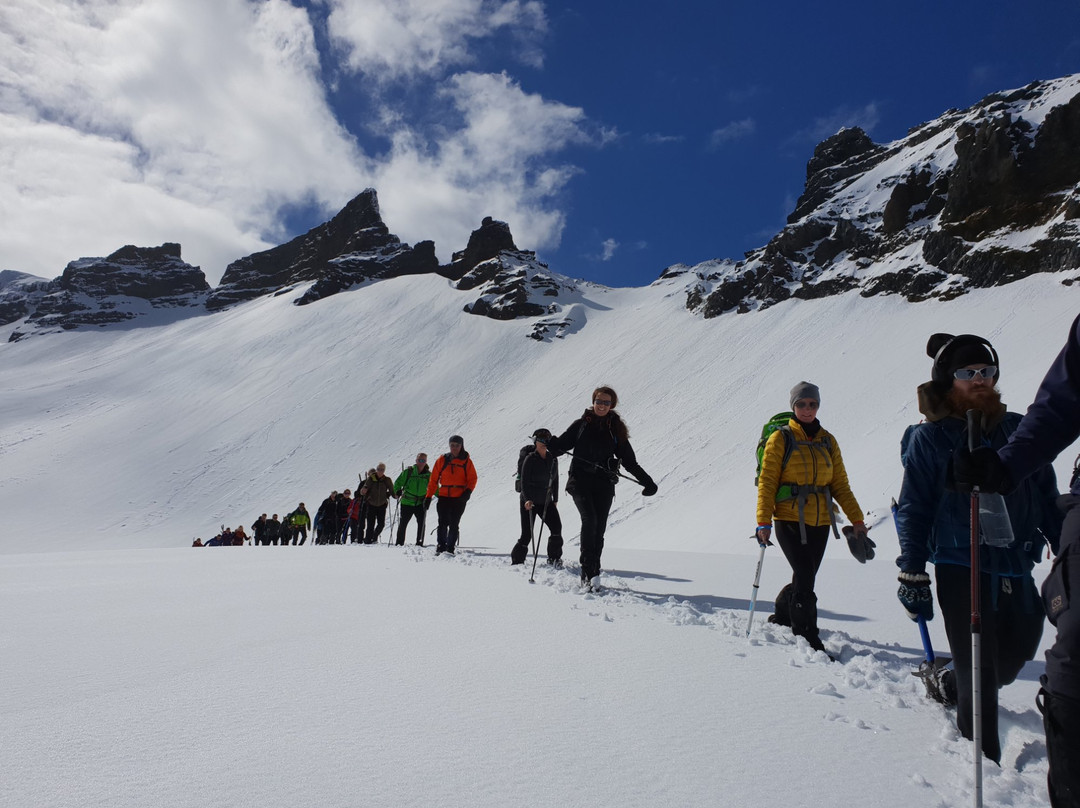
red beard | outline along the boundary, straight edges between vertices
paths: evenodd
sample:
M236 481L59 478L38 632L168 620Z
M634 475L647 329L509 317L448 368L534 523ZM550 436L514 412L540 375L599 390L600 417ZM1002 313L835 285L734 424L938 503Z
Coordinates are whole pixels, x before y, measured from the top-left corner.
M973 408L987 416L995 416L1000 414L1004 408L999 391L994 387L987 385L973 386L963 391L955 384L947 394L946 400L950 410L955 414L962 415Z

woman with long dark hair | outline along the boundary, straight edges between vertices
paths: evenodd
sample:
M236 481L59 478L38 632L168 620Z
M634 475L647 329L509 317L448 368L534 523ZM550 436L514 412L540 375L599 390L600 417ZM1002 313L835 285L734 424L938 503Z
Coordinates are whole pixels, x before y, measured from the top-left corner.
M615 493L615 485L619 478L620 463L643 487L643 496L651 496L657 492L657 485L637 462L634 450L630 443L628 428L616 411L618 396L612 388L603 385L592 392L592 405L562 434L549 440L548 449L556 455L568 453L572 455L566 490L572 497L581 517L580 559L582 585L591 590L597 585L608 517Z

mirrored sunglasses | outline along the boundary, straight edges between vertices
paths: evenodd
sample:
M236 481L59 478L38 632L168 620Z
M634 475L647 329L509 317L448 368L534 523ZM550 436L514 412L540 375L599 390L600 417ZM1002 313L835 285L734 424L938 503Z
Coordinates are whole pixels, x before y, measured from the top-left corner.
M962 368L957 369L953 375L956 380L969 381L976 378L991 379L996 376L998 368L992 364L980 369Z

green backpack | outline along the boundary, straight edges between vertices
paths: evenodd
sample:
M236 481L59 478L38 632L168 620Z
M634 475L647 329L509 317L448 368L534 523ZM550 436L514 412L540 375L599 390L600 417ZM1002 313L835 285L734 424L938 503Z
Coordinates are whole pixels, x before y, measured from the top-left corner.
M755 488L758 484L762 465L763 456L766 444L769 438L775 431L780 430L783 435L785 445L782 464L782 468L786 466L794 449L791 430L788 424L789 420L795 417L792 411L778 413L770 418L762 427L761 436L757 445L756 456L757 462L754 482Z

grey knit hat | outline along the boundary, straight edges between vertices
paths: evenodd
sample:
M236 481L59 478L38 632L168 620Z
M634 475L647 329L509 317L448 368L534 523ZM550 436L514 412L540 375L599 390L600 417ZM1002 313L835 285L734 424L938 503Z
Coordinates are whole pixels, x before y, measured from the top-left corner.
M820 392L818 386L806 381L801 381L792 388L790 392L790 407L794 411L796 401L803 399L812 399L820 404Z

